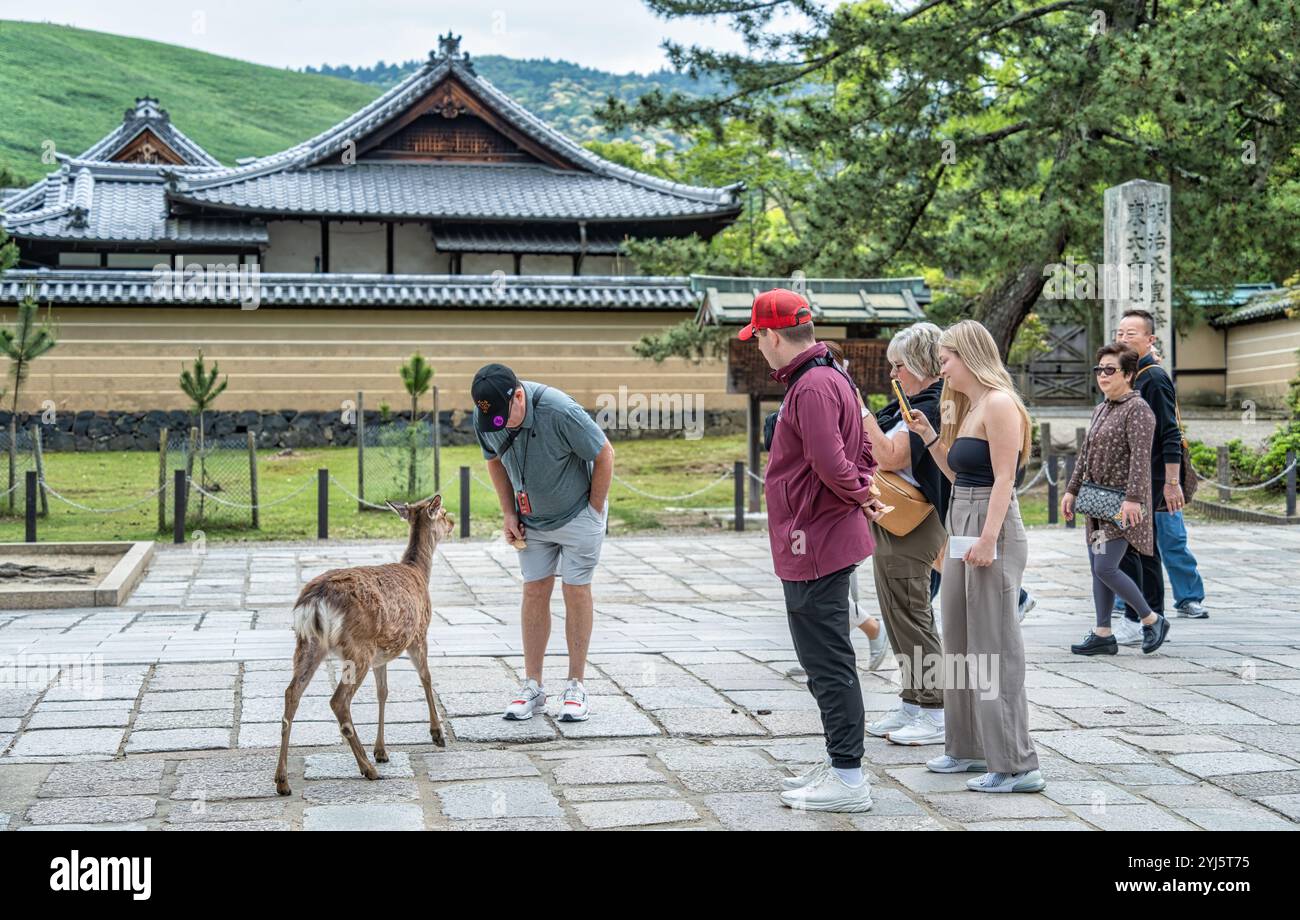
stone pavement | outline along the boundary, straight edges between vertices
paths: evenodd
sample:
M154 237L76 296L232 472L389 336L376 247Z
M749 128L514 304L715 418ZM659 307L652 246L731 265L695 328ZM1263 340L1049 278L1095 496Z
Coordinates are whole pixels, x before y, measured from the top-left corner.
M289 608L302 582L330 567L396 559L394 544L256 545L162 550L125 608L0 612L0 830L45 827L201 829L427 828L1043 829L1296 828L1300 816L1300 528L1197 524L1192 530L1213 613L1208 621L1173 620L1170 641L1153 657L1125 647L1116 658L1080 659L1068 653L1092 619L1082 531L1033 528L1027 584L1040 601L1025 623L1031 725L1049 787L1043 795L981 795L963 790L964 778L929 774L921 764L941 748L901 748L869 737L865 757L876 803L872 813L850 817L791 812L776 800L779 779L821 757L819 716L797 672L765 534L706 533L613 538L607 542L596 584L597 624L587 676L593 714L586 723L560 723L548 717L505 723L498 714L522 679L515 551L501 543L453 542L441 546L434 570L431 670L454 739L446 751L431 746L422 692L409 662L391 664L386 736L392 759L376 783L361 779L327 706L331 675L322 667L294 724L290 798L276 797L271 779L292 642ZM865 708L874 715L894 706L897 670L865 671L865 638L861 639ZM363 739L373 740L376 706L369 678L357 695L353 713ZM564 675L563 623L556 623L546 670L553 689ZM83 655L103 663L90 686L55 674Z

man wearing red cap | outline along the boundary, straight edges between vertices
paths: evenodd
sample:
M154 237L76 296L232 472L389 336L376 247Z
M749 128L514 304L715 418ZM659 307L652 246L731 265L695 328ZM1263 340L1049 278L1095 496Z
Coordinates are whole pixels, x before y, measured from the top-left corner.
M800 294L782 288L760 293L752 305L751 322L738 335L743 341L753 338L787 392L776 418L765 481L769 536L775 572L782 581L793 645L821 714L827 745L827 758L802 776L786 779L782 800L788 807L819 811L864 812L872 807L869 786L860 768L864 747L864 710L854 648L850 639L849 579L852 572L875 549L868 522L878 516L879 503L870 490L875 464L863 432L860 408L852 380L831 362L826 345L815 342L810 305Z

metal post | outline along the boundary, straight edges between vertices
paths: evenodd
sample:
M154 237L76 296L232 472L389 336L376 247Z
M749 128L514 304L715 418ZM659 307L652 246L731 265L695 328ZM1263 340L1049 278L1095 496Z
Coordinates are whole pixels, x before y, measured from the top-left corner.
M357 391L356 411L357 463L357 477L358 511L366 511L364 500L365 495L364 480L364 449L365 427L363 391Z
M318 472L318 499L317 503L318 521L318 539L323 540L328 539L328 469L322 467Z
M1043 461L1047 474L1050 478L1048 485L1048 524L1059 524L1059 515L1060 493L1058 471L1058 458L1054 455L1044 454Z
M1296 452L1289 450L1286 454L1286 464L1290 468L1286 476L1286 513L1288 517L1296 516L1297 500L1297 475L1295 466L1296 460Z
M25 475L26 494L25 499L25 515L26 519L25 542L34 543L38 540L36 527L38 478L36 471L27 471Z
M15 507L15 494L17 482L16 473L17 430L16 413L11 416L9 427L8 462L8 485L9 489L8 498L9 512L13 511Z
M1067 484L1072 477L1074 472L1076 460L1075 456L1068 454L1065 458L1065 476ZM1076 527L1077 514L1076 517L1066 521L1066 527L1072 529Z
M39 422L33 421L31 428L35 467L38 478L38 491L40 503L40 513L42 517L48 517L49 513L48 500L44 483L44 465L41 429Z
M1219 485L1218 492L1219 501L1224 502L1230 501L1231 495L1230 491L1227 487L1230 483L1230 472L1229 451L1226 446L1219 446L1217 454L1217 472Z
M253 529L259 529L260 524L259 513L259 495L255 437L254 431L249 430L247 434L247 440L250 477L251 509L251 522Z
M178 468L174 473L174 519L173 523L174 543L179 545L185 543L185 525L187 488L186 483L187 475L185 469Z
M433 408L432 413L434 476L434 493L441 493L440 462L440 411L439 388L435 385L432 389Z
M460 536L467 539L470 535L470 466L460 466L460 503L459 507L460 525Z
M750 393L747 412L747 432L748 470L755 473L761 468L760 455L760 444L762 437L761 397L757 394ZM750 477L749 488L749 510L756 513L761 510L761 497L760 484L757 478Z
M158 494L158 533L164 533L166 529L166 468L168 441L169 436L168 429L165 427L160 430L159 451L158 482L159 489Z
M734 465L734 496L735 530L739 532L744 530L745 519L745 496L744 491L745 465L743 461L736 461Z

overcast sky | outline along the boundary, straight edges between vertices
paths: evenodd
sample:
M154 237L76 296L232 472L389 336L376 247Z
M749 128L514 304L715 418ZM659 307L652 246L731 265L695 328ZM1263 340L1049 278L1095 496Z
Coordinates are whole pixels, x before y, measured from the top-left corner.
M437 45L436 36L449 30L463 36L461 47L472 55L500 54L517 58L551 57L613 72L647 72L667 65L659 44L666 37L725 50L743 50L743 44L724 21L684 20L668 23L653 16L640 0L366 0L196 0L187 3L167 0L0 0L0 18L44 21L161 41L268 65L295 68L326 63L360 66L422 58Z

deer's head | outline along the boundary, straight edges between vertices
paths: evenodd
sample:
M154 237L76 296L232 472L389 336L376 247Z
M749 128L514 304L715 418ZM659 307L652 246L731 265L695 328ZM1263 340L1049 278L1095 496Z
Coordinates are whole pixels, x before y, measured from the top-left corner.
M424 523L431 523L434 536L439 541L446 538L453 532L456 522L454 518L448 515L442 505L441 494L411 504L388 501L387 505L404 520L411 524L413 529Z

